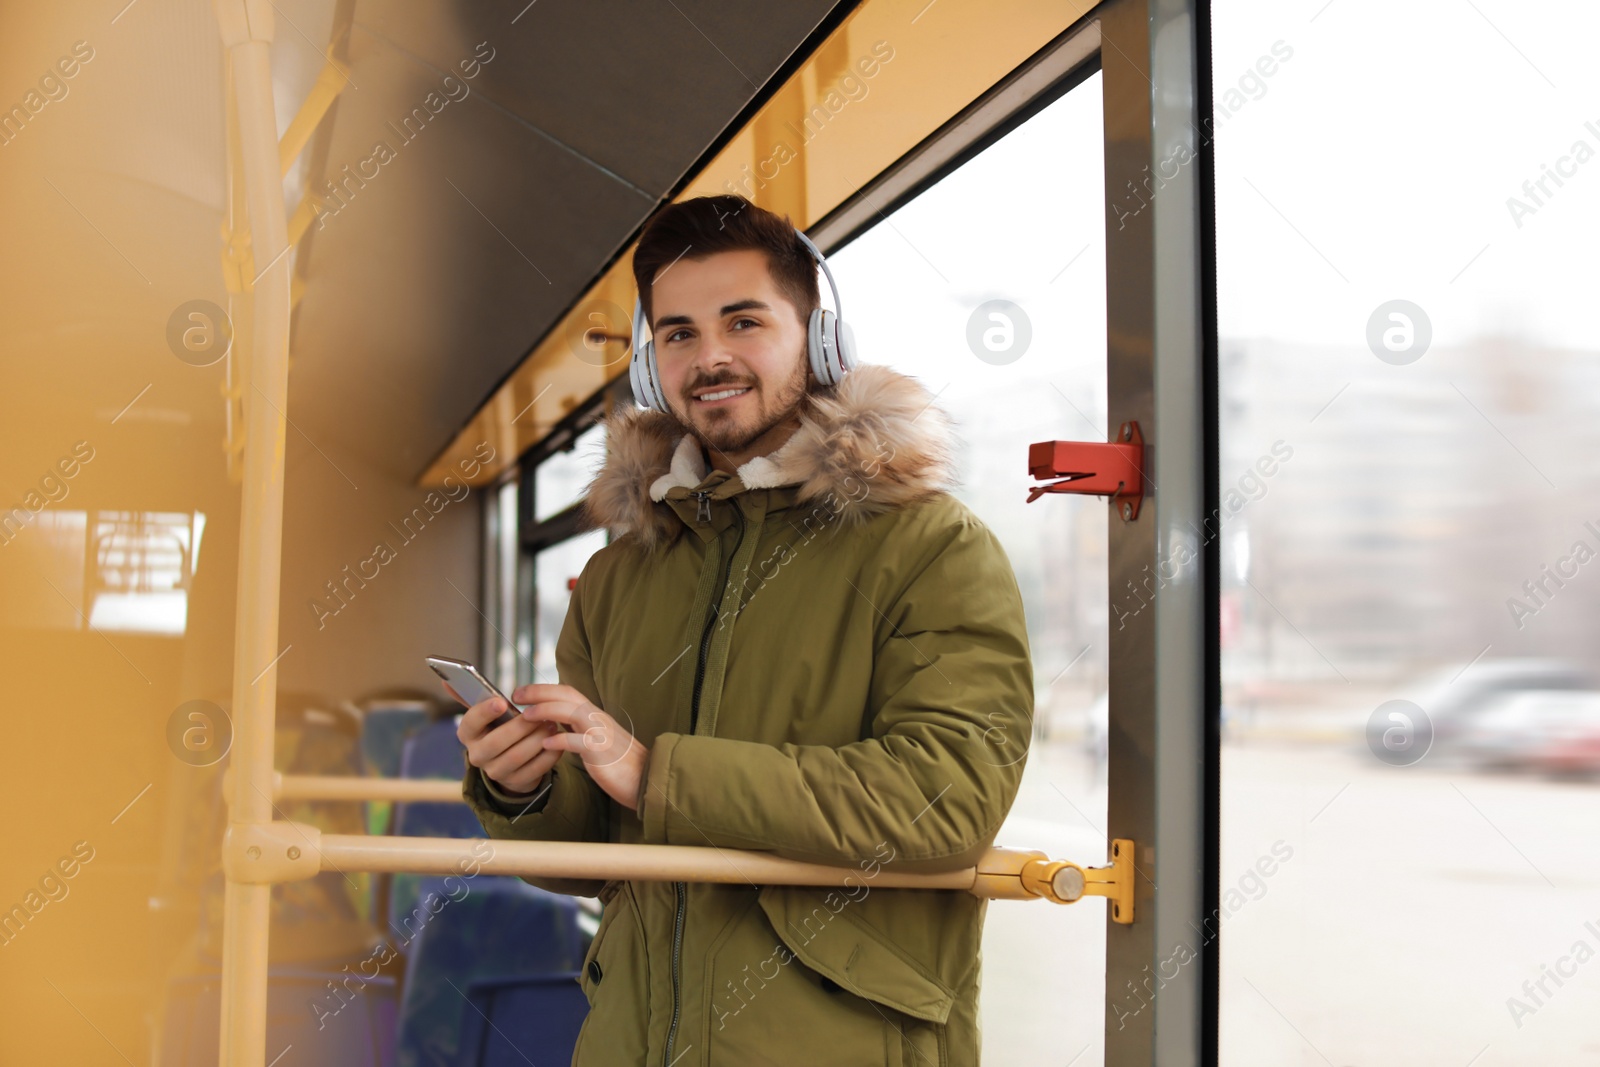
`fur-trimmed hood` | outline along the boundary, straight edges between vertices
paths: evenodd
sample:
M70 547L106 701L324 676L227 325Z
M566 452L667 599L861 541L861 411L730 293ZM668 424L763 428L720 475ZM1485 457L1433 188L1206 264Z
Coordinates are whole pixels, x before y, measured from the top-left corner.
M859 365L835 387L810 393L802 410L800 428L776 452L745 462L735 475L746 490L797 486L795 501L826 500L845 525L853 525L953 486L954 472L950 421L921 382L881 365ZM709 474L699 442L670 414L628 406L606 418L607 460L589 487L582 506L589 525L633 532L647 548L671 541L684 529L683 521L665 500L673 488L697 489Z

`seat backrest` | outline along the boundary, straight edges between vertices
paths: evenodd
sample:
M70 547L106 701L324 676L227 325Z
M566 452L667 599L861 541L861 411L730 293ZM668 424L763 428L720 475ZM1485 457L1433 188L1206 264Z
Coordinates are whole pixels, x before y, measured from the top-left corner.
M456 721L451 717L424 726L405 739L399 767L401 777L461 779L465 769L465 750L455 736ZM415 802L396 804L392 833L401 836L427 837L476 838L487 836L466 804ZM398 873L390 879L386 911L390 925L413 913L418 903L419 876Z
M407 958L398 1037L398 1063L403 1067L454 1067L464 1012L470 1011L462 997L470 984L487 977L531 977L576 972L589 945L579 925L575 898L549 893L514 878L481 875L471 878L424 878L417 908L391 925L393 942Z
M453 717L425 725L405 740L401 756L400 776L409 779L462 779L466 768L465 750L456 737L456 722ZM485 833L466 805L455 803L432 803L420 802L396 805L395 833L410 836L482 837Z
M399 776L404 746L409 737L427 725L430 717L428 706L421 701L397 701L393 702L373 702L364 709L362 721L361 748L366 774L390 778Z
M456 737L457 722L455 715L427 724L407 737L402 750L400 775L407 778L459 778L464 772L464 749Z
M557 975L479 980L467 989L468 1008L464 1013L457 1063L462 1067L524 1067L525 1063L564 1065L571 1062L578 1035L588 1011L588 1002L578 982L578 972Z

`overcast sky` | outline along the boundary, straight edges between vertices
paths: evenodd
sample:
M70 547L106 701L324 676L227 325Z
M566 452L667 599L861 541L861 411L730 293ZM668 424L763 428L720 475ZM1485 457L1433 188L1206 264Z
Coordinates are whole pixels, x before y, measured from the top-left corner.
M1262 337L1360 347L1373 309L1392 298L1414 301L1431 318L1436 346L1490 332L1509 331L1532 340L1600 351L1600 318L1593 314L1600 215L1600 67L1586 53L1600 37L1600 5L1570 0L1515 4L1502 0L1293 0L1229 0L1215 8L1214 72L1218 95L1219 324L1223 337ZM1103 339L1085 320L1103 291L1100 167L1097 79L1052 107L838 257L852 320L866 336L868 357L892 362L908 349L935 387L959 374L971 381L969 354L956 342L973 306L994 296L1017 300L1031 316L1056 368ZM1546 175L1545 165L1573 172L1533 202L1521 187ZM1533 209L1518 225L1506 203L1513 195ZM1051 278L1087 244L1090 251L1052 284ZM1581 140L1596 157L1580 164L1573 150ZM922 308L918 321L905 320L908 307ZM1028 377L1029 358L1013 369Z
M1405 0L1404 4L1374 0L1228 0L1215 6L1214 72L1218 93L1238 84L1279 40L1293 53L1221 127L1218 138L1220 328L1223 335L1359 343L1368 315L1382 301L1400 297L1421 305L1433 321L1435 343L1447 344L1490 330L1511 330L1531 339L1600 350L1600 320L1594 314L1600 217L1600 70L1591 53L1600 35L1600 5L1580 0ZM1532 204L1520 188L1569 155L1581 139L1596 155L1586 163L1566 162L1562 187L1547 179L1543 206ZM1518 227L1506 205L1513 195L1536 208Z

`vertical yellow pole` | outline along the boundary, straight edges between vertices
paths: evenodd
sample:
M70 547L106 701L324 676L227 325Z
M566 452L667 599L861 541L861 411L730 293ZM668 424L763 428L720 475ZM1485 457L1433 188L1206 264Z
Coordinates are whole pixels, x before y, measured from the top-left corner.
M290 264L285 253L287 235L270 67L273 28L271 0L215 0L215 8L232 66L251 244L260 276L254 279L251 358L243 385L246 422L232 700L234 719L229 806L231 824L256 824L271 821L278 614L282 531ZM226 1067L260 1067L264 1063L270 886L227 882L224 907L220 1063Z
M223 362L224 439L222 444L229 483L236 485L243 483L244 418L243 414L244 376L249 365L250 336L245 328L251 320L249 314L250 282L256 272L249 254L247 210L234 78L231 55L225 58L225 107L227 150L225 220L223 230L225 243L222 249L223 273L228 296L227 315L233 331L232 345Z

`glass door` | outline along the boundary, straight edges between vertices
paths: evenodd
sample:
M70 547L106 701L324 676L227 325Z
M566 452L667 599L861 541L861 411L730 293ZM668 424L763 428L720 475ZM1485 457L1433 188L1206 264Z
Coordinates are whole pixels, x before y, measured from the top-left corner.
M1600 1056L1594 1009L1600 990L1600 861L1589 844L1600 819L1600 463L1600 327L1594 315L1594 235L1600 232L1600 74L1588 53L1600 30L1600 12L1588 3L1399 5L1363 0L1288 5L1251 0L1216 7L1215 40L1223 586L1221 1062L1239 1067L1326 1064L1580 1065Z

